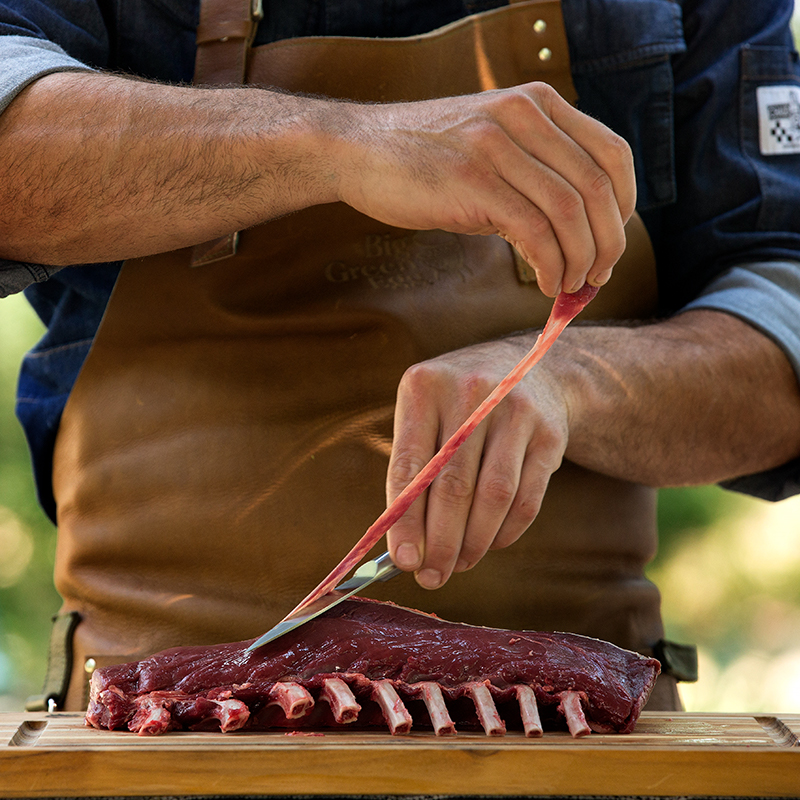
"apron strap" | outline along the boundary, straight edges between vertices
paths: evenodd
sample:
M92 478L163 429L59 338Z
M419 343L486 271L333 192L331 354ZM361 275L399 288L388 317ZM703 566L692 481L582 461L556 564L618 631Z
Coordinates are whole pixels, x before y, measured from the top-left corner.
M193 85L241 85L245 83L248 57L255 36L258 23L263 17L262 0L201 0L200 17L196 35L197 47ZM193 251L192 265L199 266L232 256L236 253L238 242L238 231L213 240L196 245Z
M196 34L197 51L193 83L197 85L241 85L245 80L248 51L254 39L258 23L264 16L262 0L201 0L200 18ZM526 0L508 0L510 5Z
M193 84L200 85L240 85L244 82L248 52L254 38L258 22L263 18L262 0L201 0L200 17L196 35L197 51Z

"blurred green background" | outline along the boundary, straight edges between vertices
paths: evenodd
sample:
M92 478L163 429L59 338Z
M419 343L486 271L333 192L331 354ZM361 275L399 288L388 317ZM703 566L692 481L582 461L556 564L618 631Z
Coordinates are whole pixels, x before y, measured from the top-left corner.
M41 324L21 294L0 300L0 711L20 710L26 696L41 691L45 668L50 619L59 607L59 598L53 587L52 577L55 543L55 529L37 505L27 449L21 428L14 415L14 397L19 366L23 353L35 343L43 331Z
M800 713L800 496L772 505L713 487L661 491L659 503L660 552L649 573L661 589L667 635L674 640L699 645L700 681L680 686L687 711L708 711ZM22 356L40 337L43 328L21 295L0 300L0 711L21 711L26 697L42 690L51 617L61 605L52 583L56 531L37 505L25 441L13 411L17 372Z

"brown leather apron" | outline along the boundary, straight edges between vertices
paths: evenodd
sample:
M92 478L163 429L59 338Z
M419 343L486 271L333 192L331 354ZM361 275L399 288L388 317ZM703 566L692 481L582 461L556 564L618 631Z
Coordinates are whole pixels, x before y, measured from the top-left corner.
M97 336L64 412L55 452L54 482L59 528L56 580L66 610L81 613L68 708L83 707L85 687L84 664L131 660L170 646L239 640L260 634L285 614L344 555L385 506L384 488L396 387L405 368L428 357L542 323L551 306L503 239L395 229L338 204L315 207L240 233L208 245L126 263ZM478 567L432 593L420 590L408 575L371 593L448 618L493 626L577 631L647 652L662 635L658 593L642 571L656 550L655 491L564 464L553 477L541 513L530 531L515 546L489 554ZM204 2L198 38L197 82L244 82L361 100L393 101L463 93L544 79L574 101L563 22L558 2L521 2L409 39L308 38L253 48L250 3ZM612 282L585 311L585 318L644 318L655 305L655 273L646 232L637 218L628 227L629 246ZM674 685L661 706L674 704Z

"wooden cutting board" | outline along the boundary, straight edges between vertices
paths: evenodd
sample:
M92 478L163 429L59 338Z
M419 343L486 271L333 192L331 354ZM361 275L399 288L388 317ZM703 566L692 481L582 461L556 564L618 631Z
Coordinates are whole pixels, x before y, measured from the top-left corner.
M800 715L763 716L645 712L631 735L596 735L573 741L566 733L548 733L541 739L525 739L520 733L493 738L471 733L445 738L422 732L396 737L387 734L340 731L318 735L287 735L283 733L173 733L157 737L139 737L130 733L99 731L84 726L82 714L0 714L0 797L179 795L299 795L374 794L498 795L800 797Z

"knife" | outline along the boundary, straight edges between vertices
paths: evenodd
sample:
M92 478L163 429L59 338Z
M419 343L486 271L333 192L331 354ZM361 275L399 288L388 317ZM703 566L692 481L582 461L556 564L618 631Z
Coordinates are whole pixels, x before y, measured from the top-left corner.
M373 583L386 581L400 574L403 571L393 565L388 551L378 557L365 563L358 568L350 579L340 584L331 592L326 594L303 608L302 612L294 612L279 623L246 648L245 652L248 653L290 631L302 625L352 596Z

